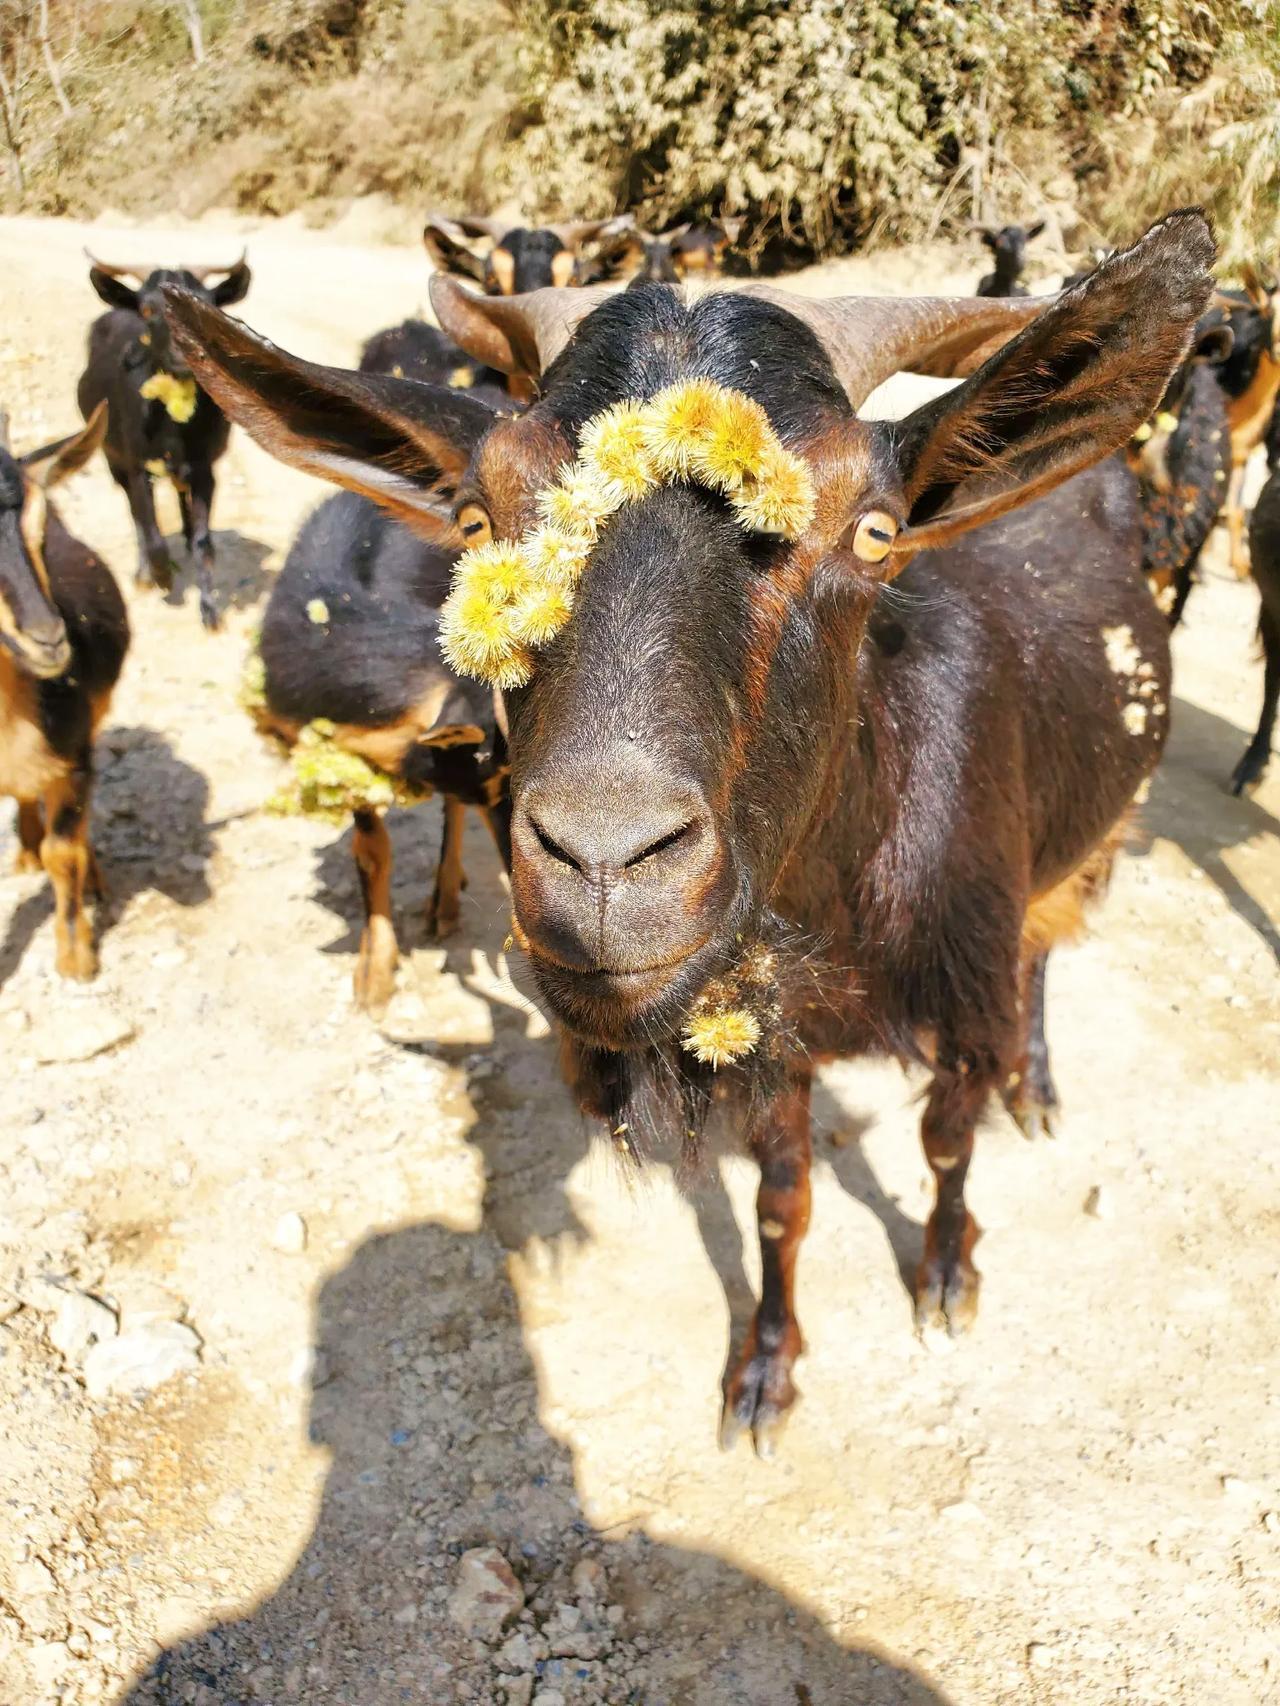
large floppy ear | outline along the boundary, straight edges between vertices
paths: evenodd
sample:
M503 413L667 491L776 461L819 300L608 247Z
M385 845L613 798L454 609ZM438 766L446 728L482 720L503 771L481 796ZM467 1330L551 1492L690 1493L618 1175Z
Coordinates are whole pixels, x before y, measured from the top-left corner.
M214 288L211 293L213 302L220 308L225 308L242 301L247 294L251 283L251 271L243 255L238 262Z
M423 233L424 246L434 266L445 274L460 274L484 282L487 254L494 246L493 238L471 238L457 222L437 216L428 217Z
M896 554L938 545L1041 494L1120 447L1159 404L1171 373L1187 351L1196 321L1210 300L1215 244L1201 210L1191 209L1169 215L1129 249L1117 253L1045 310L961 385L923 405L893 429L908 522L893 545Z
M29 452L19 460L31 481L42 489L48 490L84 467L101 446L106 434L108 419L108 405L104 399L97 405L80 431L54 443Z
M500 413L468 392L384 375L360 374L310 363L279 349L189 291L170 284L163 290L171 335L202 388L268 452L289 465L372 499L419 535L435 543L456 546L463 543L451 517L454 492L477 443Z
M478 361L503 372L538 378L549 368L580 322L616 292L606 285L589 285L570 290L547 287L514 297L478 295L445 274L434 274L429 283L431 305L444 332Z
M90 283L100 298L110 307L134 312L138 310L140 291L125 284L122 279L94 264L89 273Z

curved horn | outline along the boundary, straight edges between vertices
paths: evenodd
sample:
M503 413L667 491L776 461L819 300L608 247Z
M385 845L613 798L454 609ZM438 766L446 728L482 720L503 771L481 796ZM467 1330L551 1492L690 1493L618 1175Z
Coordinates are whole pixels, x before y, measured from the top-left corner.
M93 268L111 277L132 277L143 283L158 269L156 263L134 264L110 264L100 259L85 247L83 252Z
M883 382L901 371L945 378L966 376L1057 299L1053 296L1021 298L924 298L850 297L819 299L796 295L772 286L748 284L744 292L774 303L805 323L822 343L855 409Z
M579 323L617 291L607 286L585 286L574 289L544 288L518 296L490 297L468 289L456 277L435 272L428 283L432 307L443 330L474 358L508 373L525 373L535 378L544 373L568 343Z
M620 231L625 228L627 222L634 223L630 215L625 214L603 219L554 223L541 227L552 232L569 249L575 249L604 231L606 227L613 227Z
M209 278L231 273L245 265L247 258L247 247L242 250L237 260L229 265L205 265L201 266L182 264L174 269L188 273L202 284Z

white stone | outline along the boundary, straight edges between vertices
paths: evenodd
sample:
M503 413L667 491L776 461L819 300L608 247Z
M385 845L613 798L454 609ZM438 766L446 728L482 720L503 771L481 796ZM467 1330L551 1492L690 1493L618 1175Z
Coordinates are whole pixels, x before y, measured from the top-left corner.
M276 1223L272 1236L273 1247L282 1253L297 1255L306 1249L308 1233L306 1223L302 1216L295 1211L289 1211L281 1216Z
M48 1340L70 1366L81 1366L92 1345L114 1339L119 1331L116 1314L107 1305L91 1295L75 1291L64 1294L54 1319L47 1329Z
M100 1398L152 1390L177 1375L193 1371L199 1367L200 1339L190 1327L175 1321L146 1323L128 1328L114 1339L98 1343L89 1351L84 1364L85 1386L91 1397Z
M464 1552L459 1562L456 1584L448 1603L449 1614L456 1625L472 1636L489 1640L496 1638L505 1622L520 1611L524 1604L523 1592L503 1554L495 1547L480 1547Z

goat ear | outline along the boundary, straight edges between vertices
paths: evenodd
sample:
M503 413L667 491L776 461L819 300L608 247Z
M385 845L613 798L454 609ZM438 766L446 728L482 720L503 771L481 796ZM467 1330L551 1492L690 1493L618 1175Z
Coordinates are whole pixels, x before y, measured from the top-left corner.
M1129 249L1114 255L1044 311L961 385L921 407L901 422L894 434L908 524L897 537L895 554L934 546L1040 495L1120 447L1157 406L1211 294L1215 246L1207 222L1198 208L1169 215Z
M460 274L483 283L486 270L486 255L471 246L461 228L434 218L427 221L423 233L423 242L429 257L435 267L446 273ZM486 250L491 250L494 245L491 240L484 244Z
M247 294L251 283L251 271L246 261L242 258L236 265L214 288L211 294L215 305L220 308L225 308L242 301Z
M298 469L372 499L421 536L437 544L458 545L462 542L451 517L455 487L481 437L499 412L468 392L384 375L361 374L317 365L287 354L189 291L170 285L164 288L166 312L174 340L204 390L270 454Z
M1234 347L1234 333L1229 325L1221 324L1198 332L1191 353L1191 361L1211 365L1222 365L1230 356Z
M35 485L48 490L84 467L101 446L106 434L108 419L108 407L105 399L97 405L80 431L52 444L28 453L20 459L25 472Z
M625 266L635 264L643 257L645 240L650 235L636 226L628 215L608 224L581 246L577 263L577 281L580 286L614 279Z
M99 296L109 307L137 312L140 294L139 289L128 286L120 279L96 266L91 266L89 276L91 285Z

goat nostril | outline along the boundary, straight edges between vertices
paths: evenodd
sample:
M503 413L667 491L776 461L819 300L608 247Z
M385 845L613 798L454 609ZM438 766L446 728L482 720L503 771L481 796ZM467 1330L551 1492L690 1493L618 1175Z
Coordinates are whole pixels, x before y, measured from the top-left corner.
M582 872L582 865L546 832L533 815L529 814L529 822L539 843L548 855L557 861L576 871Z
M692 822L686 822L654 842L626 861L625 868L632 869L656 857L688 836L693 827Z

